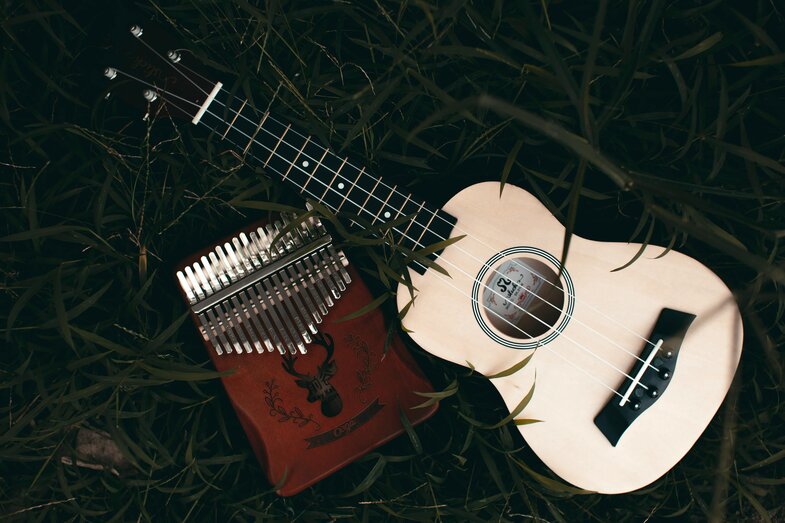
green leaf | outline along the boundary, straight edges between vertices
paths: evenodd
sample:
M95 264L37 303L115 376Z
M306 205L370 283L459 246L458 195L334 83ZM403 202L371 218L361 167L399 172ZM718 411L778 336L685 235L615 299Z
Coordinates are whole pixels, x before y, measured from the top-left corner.
M723 39L723 32L716 32L693 47L674 58L675 61L691 58L709 50Z
M345 315L338 319L334 320L335 323L340 323L355 319L360 317L378 308L393 295L387 292L374 299L369 303L354 311Z
M350 497L354 497L370 488L382 474L387 462L385 456L379 455L376 462L363 480L350 491L340 496L343 497L348 498Z
M492 375L486 376L490 380L509 376L514 374L525 367L529 362L535 353L534 351L519 362L508 368Z

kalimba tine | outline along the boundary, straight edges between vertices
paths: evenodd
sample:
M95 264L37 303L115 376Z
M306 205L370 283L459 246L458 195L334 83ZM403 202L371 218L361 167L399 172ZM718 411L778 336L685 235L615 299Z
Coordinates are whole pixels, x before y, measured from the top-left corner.
M310 217L299 223L292 222L290 217L282 215L282 219L247 234L243 232L215 248L196 262L177 271L177 278L200 324L201 333L219 355L226 353L246 353L278 350L283 355L287 350L293 354L306 352L306 345L312 342L311 335L318 332L317 325L352 280L345 268L348 262L342 252L333 247L332 238L318 218Z

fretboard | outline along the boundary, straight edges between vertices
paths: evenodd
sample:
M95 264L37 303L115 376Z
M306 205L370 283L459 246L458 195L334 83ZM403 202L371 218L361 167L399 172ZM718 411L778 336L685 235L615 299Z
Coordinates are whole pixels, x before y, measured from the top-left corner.
M247 102L230 96L226 90L221 90L199 120L199 124L209 127L219 139L232 143L243 157L257 161L267 171L293 186L305 197L321 203L334 212L345 216L359 218L352 221L377 226L408 216L414 217L390 229L392 240L397 246L416 251L449 238L456 221L454 217L445 212L427 207L423 202L412 198L411 194L383 181L344 157L339 156L274 115L256 110ZM438 252L428 257L434 260Z

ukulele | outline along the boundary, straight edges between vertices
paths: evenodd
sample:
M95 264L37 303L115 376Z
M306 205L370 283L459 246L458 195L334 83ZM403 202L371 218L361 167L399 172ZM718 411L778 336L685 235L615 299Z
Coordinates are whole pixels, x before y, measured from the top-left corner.
M337 155L280 118L229 92L220 82L196 73L192 57L181 51L158 52L140 26L132 26L129 37L138 43L126 66L105 68L104 75L115 82L130 80L152 109L161 103L169 113L184 116L245 159L256 163L298 190L302 196L366 227L379 227L389 245L406 253L417 252L407 269L411 286L398 286L397 307L406 312L401 322L417 345L434 355L489 376L511 412L535 422L516 424L527 444L554 473L579 488L604 493L621 493L644 487L665 474L689 451L719 408L735 374L742 348L742 319L732 294L718 276L697 261L676 251L649 245L634 263L615 272L642 249L640 244L595 242L572 235L568 261L562 266L564 228L532 194L516 186L489 182L473 185L456 194L440 209L432 209L405 191L376 177L355 161Z

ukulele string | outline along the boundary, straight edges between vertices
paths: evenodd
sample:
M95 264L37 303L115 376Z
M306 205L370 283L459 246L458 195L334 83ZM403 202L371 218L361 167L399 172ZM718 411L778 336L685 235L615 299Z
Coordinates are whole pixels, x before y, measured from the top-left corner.
M207 97L208 92L203 88L188 75L183 72L181 68L186 70L192 75L197 76L203 80L208 84L212 82L197 72L193 70L179 60L175 61L171 59L169 60L165 59L156 49L151 46L142 38L137 38L148 50L154 54L163 62L168 64L174 71L199 90ZM650 368L656 371L659 371L656 367L639 356L627 350L614 340L603 334L581 320L573 318L573 315L566 311L563 311L566 317L585 327L597 335L603 338L611 344ZM541 281L544 281L551 285L558 290L566 294L575 301L577 302L577 298L571 293L556 285L536 271L519 263L514 259L511 261L522 269L540 278ZM347 163L359 171L357 167L348 162L348 156L343 162L342 166L337 171L327 168L327 170L335 175L333 180L341 178L349 183L349 179L340 174L343 165ZM549 306L556 311L561 312L562 308L557 306L544 298L531 289L528 289L529 293ZM515 307L533 318L544 325L548 328L553 327L538 317L521 307L510 299L510 303ZM431 220L437 216L442 220L448 223L446 219L438 215L438 211L432 211L423 205L417 212L418 215L423 209L425 209L432 214ZM374 194L373 194L360 187L360 190L372 197L378 201L382 202L382 207L378 213L381 213L387 202L382 200ZM391 193L397 193L402 196L405 196L401 192L396 190L395 187L391 188L379 178L374 180L379 184L391 189ZM484 266L484 262L466 251L459 246L456 246L457 249L473 258ZM240 110L234 112L234 116L235 120L240 115L246 122L255 123L252 120L245 116L240 114ZM223 103L216 98L215 101L231 114L233 111L228 105ZM278 120L268 111L265 116L280 125L284 124ZM316 165L321 165L325 167L321 162L321 160L317 161L306 153L303 155L302 150L298 156L302 155L311 160L316 161ZM221 87L220 91L224 91L235 101L240 99L235 96L227 89ZM486 285L483 284L484 287L502 298L506 300L506 298ZM329 154L339 159L341 159L328 148L321 147ZM636 334L637 337L656 347L655 345L645 338ZM207 112L225 122L225 120L209 110ZM495 267L490 269L498 276L502 276ZM425 247L418 239L415 243L415 247L418 245L423 248ZM296 130L292 131L303 138L307 138ZM492 250L496 250L482 242L478 242ZM296 166L298 170L304 173L306 172L298 166ZM323 185L337 193L338 192L325 184ZM447 240L439 235L435 235L441 240ZM250 139L252 138L245 133L241 131L240 132ZM287 142L283 142L288 146L294 148ZM395 220L400 215L403 210L402 208ZM268 162L264 164L266 169L269 162L268 158ZM365 211L364 206L357 206ZM227 134L225 132L222 138L223 140ZM467 276L472 277L463 271L462 272ZM586 304L591 308L595 310L590 304ZM196 103L191 102L193 105L198 107ZM273 135L269 131L265 130L268 134ZM285 160L281 155L276 155ZM456 225L455 229L461 230L460 229ZM526 334L526 337L533 338L527 334ZM378 215L373 217L374 221ZM408 227L407 229L403 232L408 232ZM256 143L255 138L252 142ZM348 200L351 202L357 204L351 200ZM412 239L404 234L407 238ZM245 103L240 107L244 107ZM392 230L396 230L394 226ZM291 126L288 127L291 131ZM371 178L374 179L374 178L371 174ZM349 192L347 191L347 197ZM407 199L411 197L411 194ZM239 147L236 143L235 145Z
M583 345L562 332L561 335L578 347L602 363L612 368L617 372L623 375L630 380L634 382L635 380L628 374L611 363L599 356ZM160 96L164 97L164 92L170 95L194 106L199 107L196 103L192 102L172 93L169 93L162 89L154 85L144 81L140 82L155 89ZM527 332L515 325L487 307L483 304L483 308L488 312L492 313L504 321L523 334L528 338L533 338ZM535 315L524 309L512 302L509 302L514 306L523 312L527 314L547 327L552 327L546 322L545 322ZM465 293L451 284L448 284L471 301L480 305L479 301ZM462 270L461 268L449 262L448 263L460 272L472 279L471 275ZM482 286L504 299L507 299L505 297L486 285ZM323 181L317 179L317 181L323 185L328 190L336 191ZM393 227L396 232L418 244L419 242L398 231ZM140 80L127 73L117 70L118 73L133 78L138 81ZM315 194L301 187L302 190L309 193L313 197L318 199ZM427 267L418 261L416 260L412 260L422 267L427 270ZM222 121L224 121L216 115L208 110L206 112ZM272 153L285 160L283 156L272 150ZM359 206L358 207L373 217L372 213ZM216 131L215 129L206 124L203 124L212 131ZM551 351L555 354L564 359L557 351ZM648 387L639 383L641 387L648 390ZM261 144L260 145L265 149L269 151L270 149ZM614 390L604 384L602 385L610 390ZM241 131L240 132L250 139L248 135ZM230 140L235 146L239 147L239 145ZM440 278L440 280L447 281L443 278ZM306 171L299 169L304 173ZM366 190L365 192L370 195ZM621 396L621 395L614 391L616 393Z
M166 60L154 49L150 46L142 39L138 38L146 47L163 61L168 64L179 74L197 88L204 94L208 93L187 75L185 74L179 69L174 60ZM625 372L618 368L614 365L598 356L593 352L578 342L572 339L562 331L561 335L574 344L603 363L611 367L618 372L624 375L632 381L636 381ZM522 312L528 315L537 321L541 323L547 328L552 328L552 326L540 318L512 301L508 302ZM623 351L637 360L642 362L657 371L657 368L646 362L638 356L626 350L615 342L600 334L600 336L604 337L613 344ZM422 238L415 240L404 233L409 230L407 229L402 233L393 227L392 229L410 240L414 241L415 246L418 245L425 247L418 241ZM154 88L157 91L162 91L162 89L156 86L140 80L127 73L121 72L126 76L130 77L147 85ZM531 294L539 298L539 299L555 309L561 311L561 307L560 309L534 292L530 291ZM487 285L482 284L483 287L504 300L506 300L505 296L499 293ZM383 202L380 198L360 187L361 191L367 194L369 198L373 197L382 203L382 209L386 202ZM452 266L469 278L472 279L471 275L464 271L459 267L446 260L448 264ZM195 103L173 94L174 93L167 93L198 108L201 107ZM320 180L316 180L320 183L325 186L327 190L331 190L340 196L340 193L327 184ZM339 177L348 181L348 179L340 175L340 173L331 169L327 168L329 171L334 173L334 179ZM205 112L215 117L224 123L224 119L220 117L208 109ZM364 206L358 206L358 208L366 212L374 218L375 221L376 217L371 212L366 210ZM472 257L477 261L481 262L483 261L471 255L458 246L457 249ZM258 143L255 139L255 137L251 137L238 129L241 133L250 139L253 143ZM220 102L220 100L216 100L217 102L231 113L231 109L226 105ZM285 160L280 154L277 154L274 148L270 157L274 154ZM304 173L306 172L298 166L291 164L297 167L297 169ZM253 123L248 117L242 116L245 120ZM501 275L496 269L492 269L494 273ZM472 297L470 297L471 300L479 304L479 302ZM548 281L547 279L538 274L539 277L543 280ZM527 333L523 332L526 337L533 338ZM486 311L491 311L487 306L483 306ZM598 334L592 327L586 326L591 330ZM240 116L239 112L235 112L235 117ZM273 134L265 129L265 132L273 136ZM322 148L325 149L325 153L330 152L328 148ZM305 156L315 161L315 159L305 154ZM575 320L576 323L583 324L580 320ZM283 142L288 146L294 148L289 143ZM640 384L641 387L647 389L646 385ZM270 159L264 165L266 169ZM261 144L264 149L270 150L262 144ZM321 164L321 161L316 161L317 165ZM572 316L565 312L568 317L572 318ZM381 180L382 179L377 179L377 185ZM437 216L437 213L433 212L433 216ZM422 210L423 206L422 205L418 213ZM313 196L318 199L317 197L308 191ZM530 269L529 273L534 273ZM305 189L301 187L301 191ZM269 113L266 114L269 118ZM338 157L332 153L336 158ZM346 163L348 159L343 162ZM227 91L228 94L232 94ZM232 97L236 99L238 97ZM279 146L281 140L279 140ZM446 239L445 237L440 239ZM418 262L419 265L423 265ZM273 117L274 122L276 121ZM235 145L239 147L236 143Z
M617 396L623 399L623 395L598 379L598 378L557 351L549 351L577 370L585 375L590 379ZM437 279L471 301L481 305L476 299L469 295L453 284L446 278L437 272ZM508 320L494 311L483 305L487 312L493 314L501 320L520 332L529 339L533 337L523 329ZM609 365L619 372L625 375L628 379L633 380L633 378L604 360L587 349L583 349L600 361ZM171 93L167 93L174 97L198 107L198 105ZM417 260L411 260L415 263L427 271L427 267ZM316 195L307 189L302 189L312 197L316 198ZM241 146L230 139L226 140L237 147ZM214 132L217 130L204 123L203 125ZM167 95L164 95L159 89L159 96L165 99ZM642 387L647 388L642 384L638 384ZM270 168L270 170L277 171L274 169ZM279 175L283 173L277 172Z
M180 68L186 69L190 73L200 78L208 83L213 83L202 75L183 64L178 61L168 60L163 57L156 49L151 46L142 37L136 37L146 48L157 56L161 60L169 65L176 73L180 75L198 89L207 97L208 92L198 84L190 77L182 72ZM621 322L610 316L583 299L581 303L601 316L632 334L645 343L653 347L657 350L661 350L661 346L658 346L646 337L635 332ZM629 351L607 336L601 333L583 321L573 318L573 315L565 311L564 313L570 320L574 320L577 323L582 325L597 335L603 338L619 349L643 363L653 370L657 371L659 370L650 363L647 363L643 358ZM514 258L509 261L522 269L540 278L540 280L545 282L571 298L577 303L577 297L573 294L552 282L541 274L535 270L523 265ZM467 236L471 237L480 244L492 251L497 250L477 237L471 236L456 223L453 227L453 229L463 233ZM438 214L438 210L432 210L422 205L417 212L418 215L424 209L432 214L431 221L437 217L450 226L450 222ZM405 195L396 189L396 187L391 187L380 178L375 179L377 185L381 185L391 190L391 194L396 193L401 196ZM529 290L531 294L539 299L555 310L562 311L561 307L558 307L549 301L543 298L533 291ZM336 175L334 179L341 178L347 181L350 181L339 173L328 168L328 171L332 172ZM278 120L268 111L266 116L280 125L284 124ZM234 100L240 99L225 88L221 88L219 92L224 90ZM231 113L232 111L229 106L216 99L215 101ZM456 246L460 251L470 255L477 261L481 262L485 265L480 259L468 253L459 246ZM247 122L256 123L241 114L237 110L234 117L242 116ZM356 170L360 171L360 169L349 162L348 157L344 160L344 164L348 163L350 167L352 167ZM336 154L328 148L325 148L327 153L340 160ZM377 201L382 201L381 199L360 187L361 190L374 197ZM293 133L303 138L307 138L294 128ZM502 276L495 267L492 271L497 275ZM424 247L418 240L415 244ZM382 210L385 206L387 202L382 202ZM442 238L438 235L436 236L445 241L448 238ZM312 160L315 160L306 154L305 156ZM217 117L218 116L210 112L210 114ZM368 175L373 179L373 175ZM321 164L320 160L317 165ZM411 197L410 194L407 199Z
M575 318L571 313L565 311L564 315L578 324L583 326L598 336L606 340L612 345L638 361L646 365L654 371L658 371L659 369L650 363L647 363L644 359L620 345L619 343L605 335L579 319ZM517 263L513 258L513 261L520 267L526 271L538 277L566 294L577 302L577 298L571 293L565 290L551 282L541 274L534 270ZM327 167L322 163L304 152L300 152L299 156L312 160L323 167L329 172L333 173L335 175L334 180L341 179L348 182L351 181L340 173L340 167L337 172ZM510 300L511 305L551 329L552 326L527 310ZM529 293L555 310L562 311L562 308L555 305L535 292L529 289ZM454 248L481 263L485 265L483 261L472 254L461 248L460 244L456 244ZM381 198L359 186L358 187L361 191L383 204L383 208L385 203ZM421 247L425 247L419 241L415 240L407 235L403 234L394 227L392 229ZM490 290L493 293L505 300L507 300L507 298L486 285L485 284L481 284L483 288ZM655 347L657 346L645 338L635 333L629 329L627 329L640 339ZM234 114L244 119L249 122L254 122L249 118L236 112L232 113L231 109L229 109L230 114ZM317 180L328 189L340 195L335 189L320 180ZM298 165L292 163L292 166L301 172L307 174L309 174ZM460 270L460 272L471 278L471 275L462 270L458 267L451 263L446 262ZM358 207L369 214L372 218L376 219L376 216L363 208L365 207L357 205ZM225 122L225 120L209 110L206 112ZM281 143L295 150L297 149L287 142L282 140ZM279 122L267 112L267 117L276 122L282 125L284 125ZM491 268L492 272L500 276L502 276L496 268ZM221 101L216 99L215 102L228 109ZM436 237L440 240L444 240L448 239L437 234ZM242 134L250 139L252 138L242 131L238 129L237 130ZM265 129L263 129L268 135L275 136L271 132ZM288 161L276 152L275 155L286 161ZM598 310L587 303L586 303L592 310ZM264 146L255 140L252 141L264 147ZM467 234L467 236L471 237L476 240L476 237ZM477 242L483 245L487 246L484 242ZM330 153L337 158L339 158L334 153ZM396 191L399 194L403 196L403 193ZM351 202L357 204L350 199L348 200ZM401 213L399 210L397 218ZM270 149L265 147L266 150L270 151ZM440 216L441 220L446 220ZM656 348L660 351L660 346ZM267 168L266 163L263 167ZM454 227L457 229L463 231L457 227ZM428 209L423 206L420 210L424 208ZM494 250L496 250L489 246L488 247ZM428 212L432 212L429 208ZM292 132L299 134L295 131ZM343 163L349 163L347 161Z

